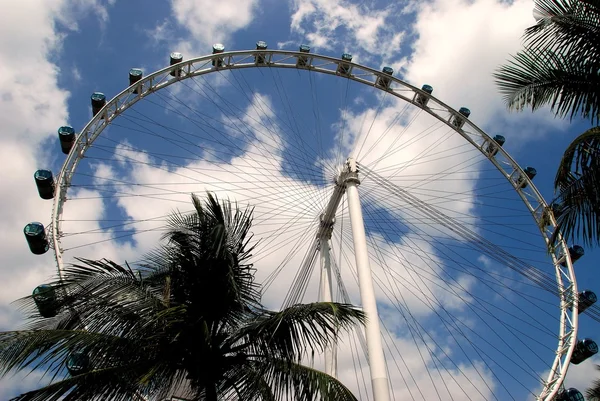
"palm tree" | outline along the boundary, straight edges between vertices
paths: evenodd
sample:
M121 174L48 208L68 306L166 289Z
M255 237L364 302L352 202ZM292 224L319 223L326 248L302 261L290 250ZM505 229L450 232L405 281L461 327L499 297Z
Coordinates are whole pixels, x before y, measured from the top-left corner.
M532 111L549 104L557 116L562 117L579 115L595 124L599 123L600 113L600 8L600 0L535 0L534 14L538 22L524 31L524 49L518 52L508 64L499 68L498 72L494 75L507 104L510 109L522 110L525 106L530 106Z
M586 390L586 397L587 401L600 401L600 379L598 379L593 382L593 387L590 388ZM600 370L600 365L596 365L596 369Z
M296 305L281 311L269 311L260 304L260 288L254 280L254 269L250 261L252 251L250 230L252 210L233 210L229 202L220 203L210 194L205 205L192 195L195 212L187 215L175 213L171 216L163 245L151 254L137 270L106 260L95 261L82 259L67 268L45 293L45 298L37 298L39 309L47 318L39 316L33 297L23 298L23 307L32 314L32 323L24 330L0 333L0 375L10 371L41 369L53 378L49 385L13 398L18 401L91 400L162 400L174 394L193 400L279 400L284 398L302 400L356 400L351 392L336 379L301 363L302 357L326 349L340 329L350 329L355 323L364 321L363 313L346 304L320 303Z
M533 111L548 104L558 118L581 116L594 124L600 123L600 0L536 0L534 12L537 23L525 30L524 47L508 64L501 67L494 75L509 108L519 110L529 106ZM555 179L555 191L557 195L552 206L558 225L549 245L551 250L560 232L569 241L577 238L589 245L600 245L600 186L597 157L600 150L600 129L596 127L588 130L574 141L565 152Z
M566 240L570 242L578 236L587 245L600 245L600 157L600 127L595 127L588 130L575 139L564 152L554 183L558 196L553 203L554 214L558 217L558 228L555 233L562 232Z

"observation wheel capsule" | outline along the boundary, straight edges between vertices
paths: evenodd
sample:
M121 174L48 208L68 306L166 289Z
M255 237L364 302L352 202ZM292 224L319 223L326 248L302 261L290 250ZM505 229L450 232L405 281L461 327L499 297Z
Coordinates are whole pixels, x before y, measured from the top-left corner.
M503 146L505 142L505 137L501 135L495 135L492 139L487 145L485 149L488 155L493 156L494 156L498 153L499 147Z
M91 99L92 111L94 116L98 114L103 107L105 106L106 102L106 97L103 93L99 92L95 92L91 95Z
M433 91L433 87L427 84L424 84L421 89L422 93L417 93L415 97L414 101L424 107L426 106L429 100L429 96Z
M224 52L225 48L223 44L217 43L218 44L214 44L212 50L212 54L220 54ZM225 60L221 57L217 57L213 58L212 63L213 67L222 67Z
M528 166L523 170L526 176L524 176L520 174L516 182L517 187L523 189L527 187L528 183L527 179L532 180L537 174L537 170L532 167Z
M129 85L131 86L138 82L142 79L143 75L143 71L139 68L131 68L129 72ZM141 92L141 86L137 85L132 91L133 93L140 94Z
M58 134L62 152L65 154L69 154L75 142L76 137L74 128L70 126L63 126L58 129Z
M568 248L569 255L571 259L572 263L574 263L579 260L579 259L585 255L585 251L583 247L579 245L572 245L574 246ZM566 260L563 260L560 264L564 267L566 267ZM561 253L560 258L561 258L565 257Z
M466 120L470 116L471 112L468 108L464 107L461 107L458 112L458 114L452 115L450 118L450 123L455 127L458 129L462 129Z
M298 56L296 64L297 67L307 67L309 64L309 58L306 56ZM304 53L309 53L310 51L310 46L303 44L299 46L299 52Z
M337 73L341 75L348 75L352 66L349 64L352 60L353 56L351 54L347 53L343 53L341 57L342 62L339 63L337 69Z
M558 395L557 396L555 400L558 401L585 401L585 400L582 394L577 389L573 388L569 388L569 389L564 391Z
M53 175L50 170L39 169L34 174L34 178L35 182L39 195L43 199L48 200L54 198L55 190L55 185Z
M183 60L183 56L181 53L177 52L172 52L170 55L170 66L173 66L178 64L182 62ZM181 72L182 72L181 68L174 68L170 73L171 76L177 77L181 76Z
M586 338L583 340L578 341L571 358L571 363L578 364L584 361L597 353L598 353L598 346L592 339Z
M80 351L75 351L70 354L67 360L66 365L68 371L71 376L75 376L89 372L91 367L90 361L88 356L86 352Z
M389 89L391 83L391 79L385 76L392 76L393 74L393 68L387 66L382 69L382 75L378 76L376 80L376 86L377 86L383 89Z
M34 254L39 255L43 254L47 252L49 248L49 242L48 242L44 227L41 223L37 222L31 222L25 226L23 231L25 235L26 240L31 252Z
M265 53L257 52L256 56L255 57L255 63L258 64L266 64ZM268 46L266 42L264 41L258 41L256 44L256 49L259 50L267 50Z
M597 301L597 297L595 293L589 290L584 290L584 291L578 293L578 310L579 314L583 312Z
M55 289L50 285L46 284L42 284L35 288L32 293L32 296L37 308L40 315L45 318L48 318L56 316L58 307L57 302L57 297Z

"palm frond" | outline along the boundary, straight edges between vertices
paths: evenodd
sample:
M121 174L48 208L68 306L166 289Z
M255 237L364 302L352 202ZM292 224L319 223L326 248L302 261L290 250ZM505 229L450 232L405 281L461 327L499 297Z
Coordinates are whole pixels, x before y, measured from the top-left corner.
M220 386L220 391L223 395L222 399L234 399L252 401L276 401L275 395L271 386L265 379L263 372L257 369L263 366L253 361L246 361L246 363L239 365L229 371Z
M27 392L10 400L13 401L79 401L102 400L121 401L144 400L141 395L165 394L160 388L169 388L169 384L173 381L173 377L163 377L155 382L144 381L143 376L148 366L132 364L93 370L88 373L66 378L33 391Z
M589 401L600 401L600 379L596 379L592 384L592 387L588 388L586 391L586 399ZM600 365L596 365L596 369L600 371Z
M300 401L311 401L317 399L324 401L356 401L357 399L348 388L343 385L340 381L325 373L309 367L293 362L281 359L265 359L256 362L257 366L255 370L261 372L265 381L270 384L276 399L290 399Z
M540 50L526 48L515 56L513 60L498 69L494 76L509 108L519 110L529 105L534 111L548 104L557 116L573 118L576 114L595 122L599 121L600 115L600 76L598 72L600 64L592 60L575 60L562 53L557 53L551 50Z
M365 319L364 313L347 304L320 302L319 303L303 304L294 305L279 312L266 311L251 320L232 337L232 341L255 350L260 354L273 355L290 360L299 361L307 350L316 350L323 351L335 337L339 330L347 330L358 324L364 323Z
M568 148L564 151L555 179L555 190L560 192L570 186L573 179L573 175L578 176L586 173L595 175L600 173L596 169L600 164L600 127L593 127L582 134L572 141Z
M159 327L165 324L165 306L162 299L156 296L145 282L128 267L124 267L106 260L94 261L79 258L79 264L70 265L65 268L61 279L52 283L58 296L56 303L60 312L55 318L45 319L35 316L29 327L33 329L50 329L59 328L82 329L105 334L122 336L126 338L144 338L152 330L152 326ZM30 296L18 301L28 310L33 311L35 307L34 299ZM177 310L171 309L170 319L177 319Z
M525 47L534 50L547 49L567 56L573 60L584 60L589 59L597 61L600 56L600 1L596 0L536 0L534 12L537 21L536 25L528 28L525 32Z
M35 369L43 369L47 373L64 371L65 364L70 354L76 351L86 350L90 355L102 355L108 352L120 355L129 352L134 343L120 337L90 332L82 330L28 330L24 331L0 332L0 376L12 370L21 370L26 368Z
M174 212L169 221L169 228L165 234L166 244L156 251L148 255L146 267L154 273L146 279L153 283L165 283L168 276L170 281L169 302L175 304L187 303L195 317L230 324L234 324L241 319L249 307L260 307L260 292L254 278L254 267L247 262L251 255L252 248L249 244L252 212L249 208L242 212L236 206L234 212L230 202L219 202L215 196L208 194L208 199L204 205L196 196L192 195L195 212L187 215ZM215 293L219 294L220 303L215 303L212 298Z
M600 126L588 130L573 141L564 153L555 178L555 191L559 194L554 201L558 214L557 220L558 226L551 240L553 246L559 231L568 242L578 239L587 245L600 245Z

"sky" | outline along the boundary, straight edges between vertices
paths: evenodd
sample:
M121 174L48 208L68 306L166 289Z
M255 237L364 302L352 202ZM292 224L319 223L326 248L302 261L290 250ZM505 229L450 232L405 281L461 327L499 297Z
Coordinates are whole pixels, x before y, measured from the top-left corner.
M378 90L340 78L302 71L261 68L211 73L177 83L134 105L101 134L75 172L63 218L65 260L78 256L135 262L158 243L165 215L174 210L189 211L189 192L214 191L220 196L255 208L256 276L265 286L263 302L272 308L280 307L314 238L316 224L330 196L332 180L345 158L354 154L362 167L361 196L394 399L530 399L540 389L536 377L545 376L556 344L558 301L523 278L519 268L524 262L553 275L539 231L512 187L483 155L445 125L417 109ZM518 113L507 111L492 78L493 71L520 48L522 31L533 23L533 1L443 0L394 2L326 0L279 1L265 0L175 0L149 3L136 0L26 0L7 6L0 16L0 95L0 158L2 162L0 272L5 287L0 293L0 330L13 330L23 326L24 318L12 303L57 273L52 251L40 256L30 254L21 230L29 221L51 222L51 202L39 198L32 177L35 170L43 167L57 173L65 159L57 141L57 128L68 123L79 132L92 117L89 96L99 90L110 99L127 87L127 73L131 67L142 68L145 75L167 66L170 52L180 51L186 59L209 54L214 43L223 43L227 51L253 49L257 40L265 40L271 49L296 50L301 43L310 44L312 53L335 57L351 52L354 62L379 70L391 65L395 76L416 87L430 83L437 98L454 108L470 107L471 120L490 135L503 134L507 140L505 148L517 162L538 169L534 182L547 201L553 199L552 182L563 149L590 124L556 120L548 110ZM352 303L359 304L346 202L341 205L331 243L333 257ZM357 335L345 336L338 353L339 377L364 400L370 399L366 364ZM41 372L0 378L1 400L48 382ZM579 289L600 290L600 283L594 270L599 251L588 250L575 267ZM594 358L570 368L565 385L584 390L597 375ZM319 267L306 270L307 285L298 301L318 300ZM580 315L580 339L598 333L597 322ZM432 205L452 221L451 226L441 224L420 202ZM493 242L497 247L476 247L472 236ZM519 259L516 266L502 250Z

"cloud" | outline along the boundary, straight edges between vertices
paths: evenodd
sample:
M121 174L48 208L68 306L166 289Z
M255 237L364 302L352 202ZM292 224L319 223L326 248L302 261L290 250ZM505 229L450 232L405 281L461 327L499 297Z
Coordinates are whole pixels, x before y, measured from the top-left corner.
M29 373L23 371L11 376L8 375L0 379L0 399L7 400L32 389L40 387L47 384L50 380L50 376L44 376L43 372L37 370Z
M394 4L388 4L382 8L377 8L371 3L355 3L343 0L295 0L291 2L293 11L290 26L292 33L303 37L304 41L312 45L317 52L338 50L341 54L342 50L355 55L354 61L372 62L374 60L388 62L395 56L399 55L400 47L403 43L405 32L396 28L398 20L401 16L400 10ZM393 66L397 67L403 63L396 61Z
M427 83L434 87L434 96L456 109L464 105L471 109L471 119L491 134L506 134L510 141L514 132L519 132L520 143L540 137L551 127L555 129L565 128L568 123L554 120L546 109L536 113L507 114L505 106L493 79L493 72L521 48L521 36L525 28L535 23L532 13L533 0L517 0L510 2L491 0L437 0L430 2L422 2L418 4L412 28L415 38L411 45L411 53L404 72L404 79L417 86ZM507 146L519 146L514 143Z
M584 394L586 389L592 387L593 382L600 379L600 372L597 368L597 365L600 365L600 357L595 356L577 365L570 365L568 373L565 382L565 387L570 388L572 387L577 389Z
M216 2L209 0L172 0L171 4L175 25L166 19L149 32L151 37L155 40L160 41L173 38L176 27L180 27L185 30L185 34L179 36L177 50L185 54L207 54L210 50L213 43L220 43L231 44L232 34L250 25L258 12L259 0L224 0Z
M68 121L67 102L70 93L58 86L60 69L54 61L61 50L61 44L64 34L57 26L62 22L69 22L68 28L75 28L76 18L95 12L103 21L107 20L106 9L99 2L37 1L19 3L7 8L0 17L0 36L11 39L0 42L0 122L5 133L0 139L0 156L3 161L3 184L0 190L0 197L3 201L0 211L2 250L2 275L6 286L0 294L0 304L5 305L15 299L28 294L35 286L55 273L54 261L50 252L42 256L34 256L28 250L22 230L29 221L38 221L48 225L51 202L39 199L32 175L39 168L46 168L54 161L50 155L57 149L56 129ZM9 318L2 321L2 328L14 327L19 315L11 313Z

